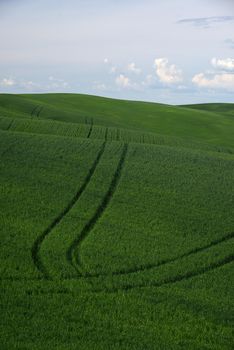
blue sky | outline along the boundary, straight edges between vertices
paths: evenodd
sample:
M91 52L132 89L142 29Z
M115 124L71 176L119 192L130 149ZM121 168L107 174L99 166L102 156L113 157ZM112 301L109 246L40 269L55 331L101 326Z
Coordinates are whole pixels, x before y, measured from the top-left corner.
M207 102L234 102L234 0L226 0L106 0L0 0L0 92L16 93L47 92L75 92L120 98L176 104Z

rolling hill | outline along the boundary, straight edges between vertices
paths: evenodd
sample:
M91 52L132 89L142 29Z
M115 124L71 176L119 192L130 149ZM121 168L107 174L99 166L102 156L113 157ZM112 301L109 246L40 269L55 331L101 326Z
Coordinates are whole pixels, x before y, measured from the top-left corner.
M175 106L108 99L94 96L67 94L13 95L1 94L0 99L0 151L1 159L0 180L1 226L1 349L124 349L231 349L233 341L232 331L233 323L234 197L234 104Z
M16 95L10 95L4 94L0 96L0 115L7 117L12 117L49 119L75 123L101 125L99 126L121 128L144 132L151 132L167 136L172 136L183 138L189 140L194 140L221 146L234 147L234 143L233 136L234 132L233 119L231 115L209 110L201 110L197 108L180 107L151 103L116 100L92 96L72 94Z

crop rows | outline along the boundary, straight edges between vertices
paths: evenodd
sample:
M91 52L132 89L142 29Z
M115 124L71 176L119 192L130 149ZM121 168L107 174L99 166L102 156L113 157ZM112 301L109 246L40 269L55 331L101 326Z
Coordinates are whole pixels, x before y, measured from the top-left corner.
M0 117L0 129L21 132L25 132L41 134L46 134L70 137L79 137L109 141L118 141L128 143L136 143L151 144L165 146L181 147L222 153L233 154L233 148L217 147L189 140L189 141L171 137L154 134L111 127L105 127L94 125L92 119L88 120L90 124L85 123L85 124L58 122L57 121L40 119L40 120L34 118L30 120L21 118L15 119L11 119L4 117ZM40 113L43 107L37 106L36 113Z

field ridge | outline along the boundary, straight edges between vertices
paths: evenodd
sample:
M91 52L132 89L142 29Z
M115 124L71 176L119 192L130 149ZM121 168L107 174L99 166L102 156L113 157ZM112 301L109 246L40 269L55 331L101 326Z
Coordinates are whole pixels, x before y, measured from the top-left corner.
M141 132L133 130L109 127L98 126L93 124L92 128L87 126L89 124L68 123L43 119L36 119L16 118L12 119L12 124L9 120L9 117L0 117L0 129L4 131L17 132L21 132L37 134L46 134L64 137L81 138L87 138L88 134L90 139L132 143L137 143L147 145L151 145L184 148L205 151L217 152L231 155L234 154L234 149L230 147L216 146L202 142L184 139L158 134ZM94 134L94 129L100 133L100 135ZM7 122L8 128L6 125Z

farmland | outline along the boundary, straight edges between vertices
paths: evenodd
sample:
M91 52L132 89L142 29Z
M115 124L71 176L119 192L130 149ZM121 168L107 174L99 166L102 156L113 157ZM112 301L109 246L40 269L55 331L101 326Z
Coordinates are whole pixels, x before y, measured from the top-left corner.
M0 177L1 233L1 349L8 349L176 349L233 349L233 286L234 232L234 124L232 104L177 106L106 99L92 96L66 94L24 95L2 95L0 97L0 146L1 162Z

